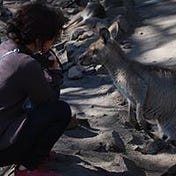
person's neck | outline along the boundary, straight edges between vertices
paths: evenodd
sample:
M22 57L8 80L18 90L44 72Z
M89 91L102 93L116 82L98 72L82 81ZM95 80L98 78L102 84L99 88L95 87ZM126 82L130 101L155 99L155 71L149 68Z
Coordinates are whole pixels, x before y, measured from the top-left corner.
M34 48L32 46L19 44L18 47L20 50L22 52L26 54L31 55L35 52Z
M37 52L36 46L33 44L32 44L25 45L26 48L33 53L36 52Z

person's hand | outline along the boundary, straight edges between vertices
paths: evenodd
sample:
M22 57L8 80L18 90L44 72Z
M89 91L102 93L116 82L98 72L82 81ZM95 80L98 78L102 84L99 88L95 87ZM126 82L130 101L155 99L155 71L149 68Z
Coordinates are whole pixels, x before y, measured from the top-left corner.
M44 76L46 78L47 82L52 82L52 77L48 74L47 70L43 70Z
M79 126L79 122L77 118L76 119L76 114L74 114L71 118L71 119L66 129L66 130L70 130L75 128Z
M61 70L60 65L57 60L56 56L51 52L50 51L51 56L48 57L48 60L53 61L53 65L50 67L48 68L51 70Z

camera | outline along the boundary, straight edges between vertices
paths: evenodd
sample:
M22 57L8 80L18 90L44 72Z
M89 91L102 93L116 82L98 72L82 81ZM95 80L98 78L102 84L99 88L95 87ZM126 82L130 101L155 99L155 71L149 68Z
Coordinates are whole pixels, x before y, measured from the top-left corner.
M39 52L32 55L32 57L38 61L41 66L42 70L47 69L50 67L52 67L54 63L54 60L50 60L48 59L51 55L50 51L49 51L45 53L39 53Z

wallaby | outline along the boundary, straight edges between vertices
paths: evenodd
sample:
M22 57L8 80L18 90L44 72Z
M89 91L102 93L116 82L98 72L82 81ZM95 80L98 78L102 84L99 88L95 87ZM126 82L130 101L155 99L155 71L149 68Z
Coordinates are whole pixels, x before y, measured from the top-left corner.
M85 20L92 17L102 18L106 17L105 11L103 7L100 3L94 2L89 2L85 8L84 9L84 10L75 15L68 23L64 28L67 29L67 28L72 26L73 25L82 26L80 25L84 24Z
M99 31L100 38L96 41L91 44L88 49L84 54L85 58L89 58L92 62L99 62L106 67L114 81L114 84L118 90L128 101L128 115L130 122L136 125L138 124L144 128L147 132L147 121L155 120L159 130L160 138L165 140L167 142L176 141L176 72L172 70L162 67L155 65L148 65L129 59L126 55L122 50L117 42L112 38L108 29L104 27ZM134 119L133 107L136 110ZM155 137L149 133L151 137Z

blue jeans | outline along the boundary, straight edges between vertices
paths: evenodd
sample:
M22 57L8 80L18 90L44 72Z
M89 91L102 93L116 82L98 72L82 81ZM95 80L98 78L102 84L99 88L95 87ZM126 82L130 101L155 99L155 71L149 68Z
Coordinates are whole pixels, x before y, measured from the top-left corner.
M49 103L44 104L36 108L33 108L28 114L27 119L22 130L21 131L15 143L8 148L0 152L0 166L3 166L13 164L22 164L30 170L35 169L49 154L52 148L59 138L64 132L70 121L71 117L71 111L70 107L66 102L57 100L57 102Z

